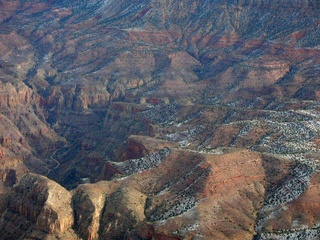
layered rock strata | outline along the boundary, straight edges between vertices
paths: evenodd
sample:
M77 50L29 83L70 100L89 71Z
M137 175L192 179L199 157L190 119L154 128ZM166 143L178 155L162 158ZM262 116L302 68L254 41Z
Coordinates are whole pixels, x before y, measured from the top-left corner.
M27 174L22 177L18 184L14 186L7 196L3 207L4 211L2 214L1 223L1 239L32 238L39 238L43 239L50 236L59 236L68 235L75 237L76 236L71 229L74 222L73 211L71 207L71 194L58 184L42 176L33 174Z
M313 0L293 1L286 0L270 1L251 0L235 1L174 1L143 0L125 1L19 1L0 1L0 174L1 230L5 239L19 238L106 239L220 239L319 238L318 178L319 162L319 107L320 91L319 84L320 64L319 3ZM46 175L60 184L41 176L27 172Z

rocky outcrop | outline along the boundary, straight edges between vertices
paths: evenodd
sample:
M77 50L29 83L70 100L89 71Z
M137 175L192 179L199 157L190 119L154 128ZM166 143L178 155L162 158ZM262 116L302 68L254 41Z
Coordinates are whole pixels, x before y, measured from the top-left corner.
M320 66L319 3L313 0L239 0L229 1L153 0L63 1L59 0L43 1L0 1L0 176L1 230L5 239L38 238L86 239L235 239L281 237L317 236L319 229L318 210L319 126L319 84ZM30 173L21 177L29 171L46 175L60 183Z
M14 186L1 206L2 212L0 223L1 230L7 239L17 236L45 236L50 237L67 236L66 239L78 239L75 233L82 239L105 239L130 238L161 239L165 237L169 239L186 239L194 237L209 239L235 239L252 238L256 235L262 239L266 236L281 234L287 231L307 231L310 236L315 233L311 231L319 223L317 205L318 174L313 175L312 169L306 165L294 165L288 160L271 155L262 155L251 151L231 148L209 153L204 153L188 150L182 150L166 141L157 141L148 137L136 136L136 142L140 144L146 143L143 147L149 152L159 153L156 149L160 149L166 145L171 149L156 165L145 165L145 160L154 155L148 155L141 158L141 168L126 176L122 174L123 166L139 161L139 159L127 160L120 165L112 166L120 172L110 181L102 181L97 183L80 185L74 190L70 192L45 177L33 174L27 174ZM14 230L11 230L16 221L24 223ZM285 220L273 222L273 216ZM303 211L305 218L298 218ZM309 182L304 180L305 175L309 178ZM291 184L297 180L300 185ZM306 214L309 210L312 214Z
M6 203L6 207L1 219L1 230L3 239L15 238L18 236L31 237L30 233L33 233L38 231L42 234L51 235L68 232L74 223L73 210L71 207L71 194L58 184L42 176L33 174L27 174L18 182L8 194Z
M52 110L58 111L62 111L63 109L67 109L70 111L86 112L91 110L89 109L106 109L110 102L111 98L110 94L104 86L95 85L91 85L88 83L83 82L81 85L68 85L56 88L50 95L45 104L49 107L52 107Z
M36 55L35 50L30 42L15 31L4 31L0 33L1 44L0 49L0 54L1 58L0 65L0 116L1 120L0 127L0 142L1 152L0 156L1 162L1 171L8 171L11 169L16 171L16 177L20 178L28 169L35 172L45 174L50 167L50 163L45 160L41 160L38 158L48 158L51 152L62 143L63 139L58 136L48 125L45 119L46 115L43 110L43 98L34 90L32 86L23 82L28 77L34 66L36 61ZM4 1L1 3L5 6L10 3ZM16 8L16 5L12 3Z
M67 137L70 142L69 154L60 154L60 161L70 160L70 167L91 158L99 164L106 158L113 160L120 155L118 149L122 149L123 142L132 134L157 134L159 129L155 124L175 111L174 107L154 116L158 121L136 114L148 106L152 108L144 114L152 114L158 104L177 103L182 105L222 103L229 104L237 103L238 107L252 106L262 108L275 99L290 97L312 100L318 100L317 77L319 70L317 23L319 8L315 1L228 1L203 1L191 2L134 0L129 3L122 1L63 1L42 2L18 1L14 3L2 0L1 5L6 10L1 35L1 82L0 105L11 110L20 104L35 112L24 117L26 112L18 112L21 134L29 144L33 159L47 158L63 144L47 123L59 134ZM98 170L86 177L87 165L79 168L72 178L80 178L89 177L92 181L103 167L97 166ZM55 179L63 183L71 172L70 168ZM51 168L50 162L45 161L46 168ZM300 24L291 24L298 18ZM130 129L127 133L120 129ZM53 175L60 175L59 170Z
M129 232L130 235L130 230L127 229L135 229L139 223L143 222L145 218L144 212L147 196L141 192L134 189L126 188L122 188L112 194L107 198L105 207L101 217L101 239L114 239L126 237Z
M73 206L75 219L75 223L74 228L81 238L90 240L99 239L99 231L101 228L101 218L106 202L106 196L112 192L112 186L107 183L100 182L94 185L81 185L74 191L72 199Z

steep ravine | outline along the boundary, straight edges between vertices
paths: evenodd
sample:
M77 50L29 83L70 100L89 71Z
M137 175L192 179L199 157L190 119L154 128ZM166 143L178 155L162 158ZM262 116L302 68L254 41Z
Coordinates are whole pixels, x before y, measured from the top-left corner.
M142 239L160 239L165 236L180 239L198 238L203 239L235 239L252 238L257 234L258 239L268 239L269 234L286 234L289 230L292 237L303 230L307 237L317 236L315 230L320 219L316 207L318 201L319 173L312 174L312 168L299 164L295 166L291 161L240 149L223 149L221 153L199 153L178 149L169 142L156 140L149 137L136 136L131 139L131 147L142 146L152 153L139 159L132 159L122 163L116 163L112 166L106 166L105 171L114 171L109 173L113 180L80 185L74 190L69 192L48 178L33 174L27 174L11 190L2 204L1 232L4 239L11 239L20 236L27 238L41 238L48 237L70 239ZM305 186L301 190L297 184L293 185L294 181L298 181ZM272 216L282 220L277 223L271 220ZM292 216L295 225L293 227L288 216ZM295 194L291 200L286 191ZM12 230L12 224L20 227Z
M142 0L126 1L0 1L0 181L0 230L2 239L243 239L319 239L319 156L320 104L319 3L313 0L293 1L286 0L270 1L253 0L237 1L175 1Z

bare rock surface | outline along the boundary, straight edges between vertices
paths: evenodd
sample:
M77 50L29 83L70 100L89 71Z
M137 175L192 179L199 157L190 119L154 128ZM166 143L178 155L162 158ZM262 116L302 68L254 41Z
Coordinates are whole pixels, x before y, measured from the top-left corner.
M1 219L1 231L3 239L12 239L22 236L26 238L38 235L40 239L45 236L64 234L68 232L72 233L71 228L74 222L73 214L73 210L71 207L71 194L58 184L47 178L36 174L26 174L21 179L18 184L14 186L12 190L8 194L6 201L6 208Z
M1 237L5 239L264 239L319 239L319 208L320 88L319 84L320 60L319 2L314 0L246 0L238 1L144 0L64 1L60 0L40 1L19 0L13 1L0 0L0 221Z

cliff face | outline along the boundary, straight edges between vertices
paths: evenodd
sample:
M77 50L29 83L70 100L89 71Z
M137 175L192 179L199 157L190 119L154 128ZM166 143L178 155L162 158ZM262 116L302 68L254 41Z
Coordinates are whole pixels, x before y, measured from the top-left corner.
M35 172L45 174L51 163L47 161L40 160L39 158L47 158L52 150L61 143L63 139L56 134L49 126L46 121L46 115L42 108L43 106L43 98L33 89L29 85L24 83L24 81L35 64L36 58L36 54L35 50L29 41L14 31L7 32L4 30L0 35L1 43L0 54L1 58L0 67L0 107L1 111L0 116L1 120L0 127L1 130L0 135L1 152L0 156L1 164L1 177L6 180L6 172L10 172L15 171L18 178L22 175L29 169ZM3 191L1 186L1 193Z
M116 239L120 238L131 239L190 239L194 238L215 239L235 239L252 238L258 231L260 239L268 239L266 232L274 231L281 236L281 232L299 232L303 228L315 229L320 220L317 210L317 191L319 187L318 174L313 175L313 170L306 164L296 163L270 155L264 155L246 150L226 148L214 153L200 153L176 148L169 142L156 140L149 137L136 136L131 139L131 145L136 141L139 145L143 145L151 153L138 159L111 163L118 171L110 181L102 181L98 183L80 185L74 190L69 192L51 180L39 175L27 174L10 191L1 207L2 215L0 224L4 239L11 239L18 236L43 238L51 236L54 240L62 236L66 239ZM308 236L313 236L316 232L311 232ZM18 226L12 229L12 225Z
M319 236L318 185L319 132L320 66L319 2L314 0L292 1L233 0L167 1L152 0L64 1L0 1L0 180L0 228L6 239L14 238L113 239L195 239L296 238L300 235L315 239ZM52 180L36 174L46 175Z
M2 214L1 223L1 231L3 239L24 238L44 238L50 235L55 235L64 234L72 236L72 239L76 239L71 229L74 221L73 215L73 211L71 207L71 194L58 184L42 176L33 174L28 174L23 176L17 185L8 193L5 205L5 210Z

